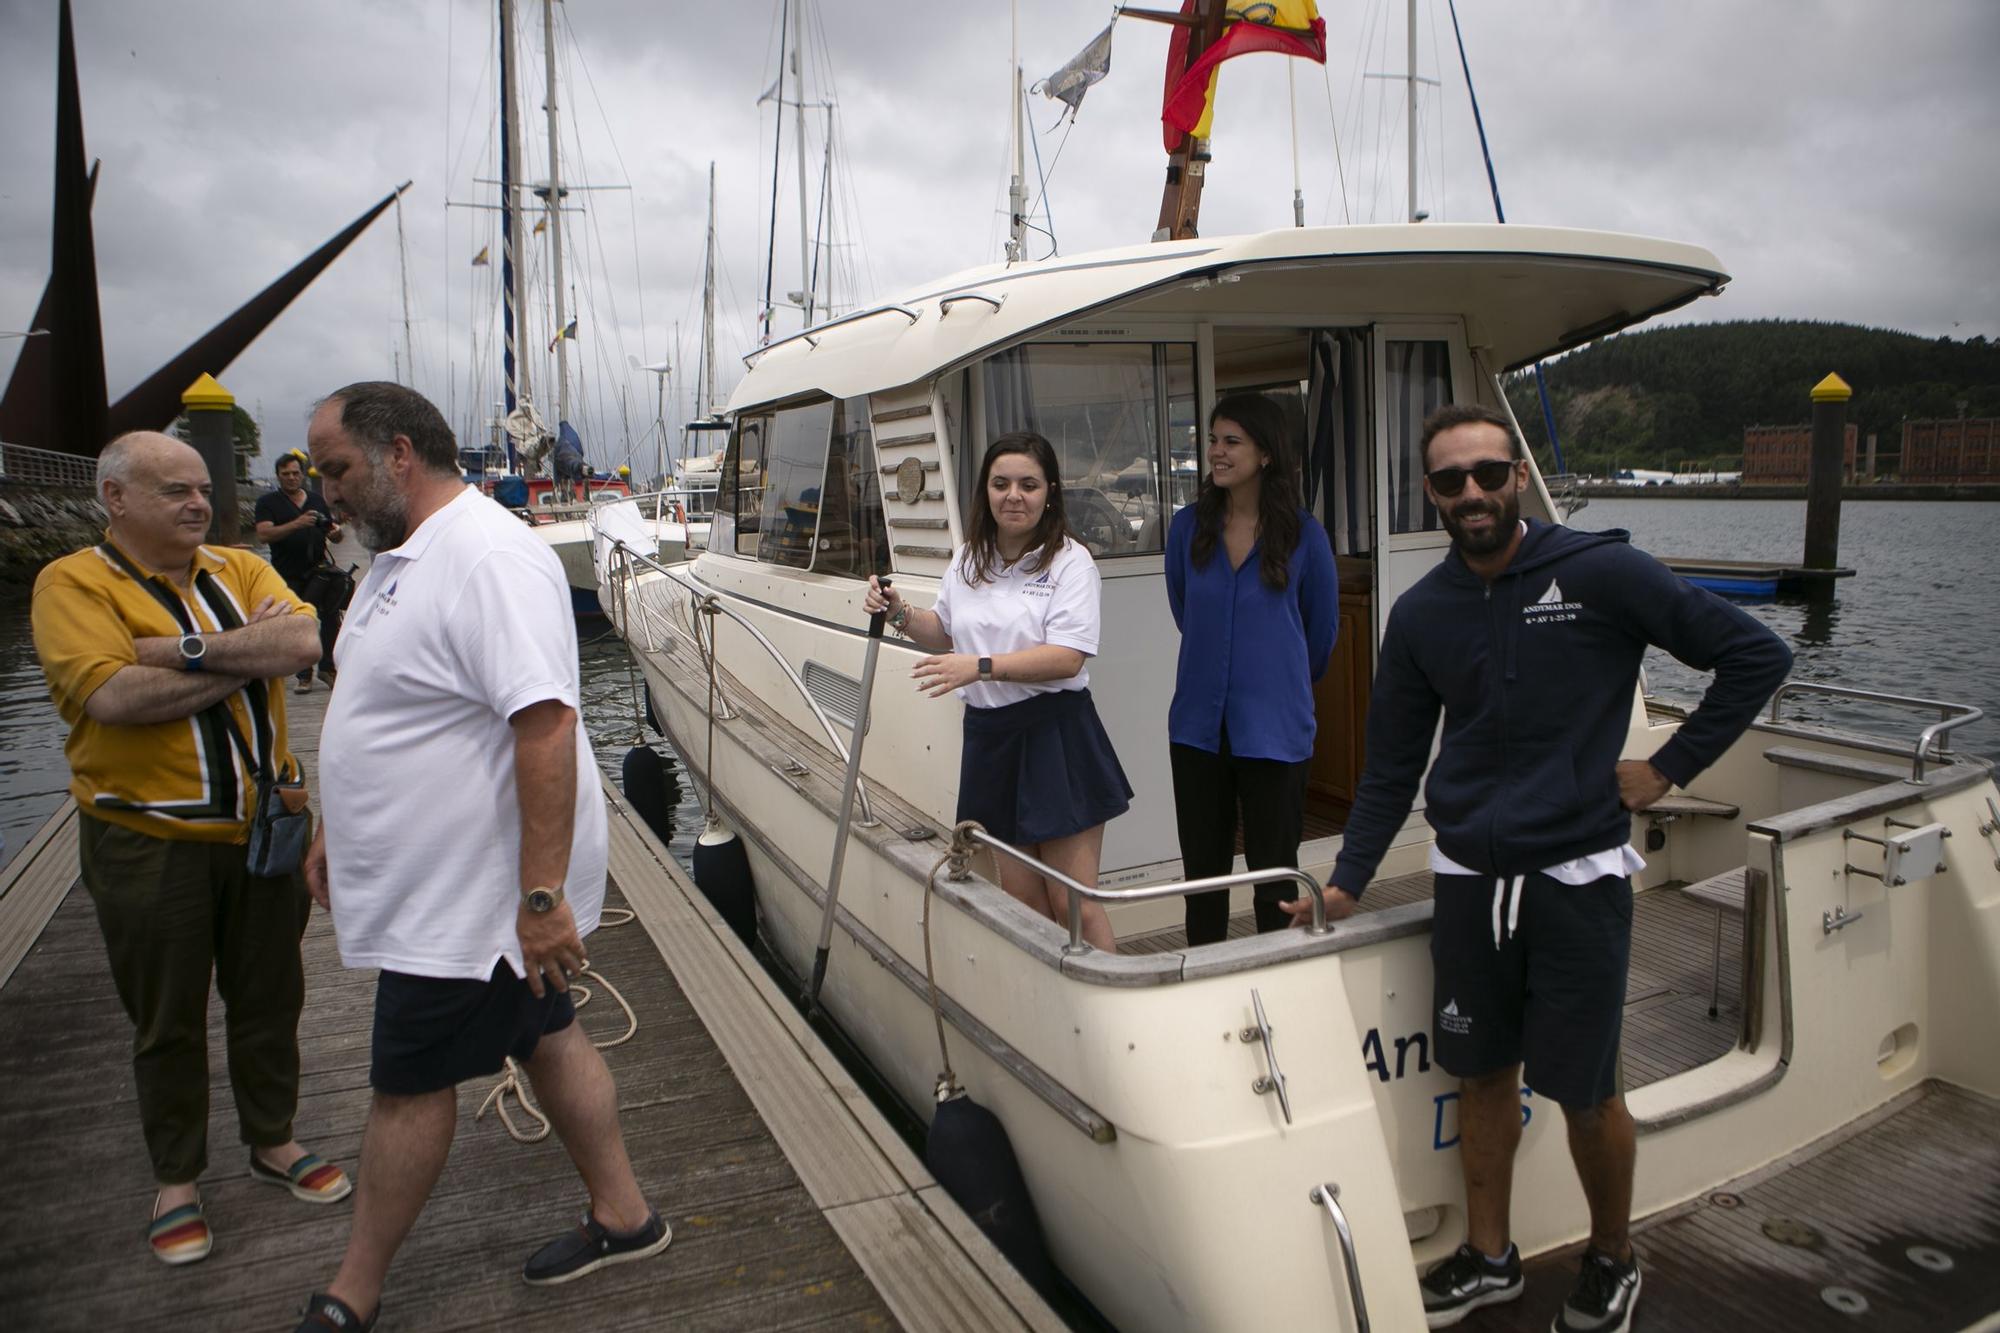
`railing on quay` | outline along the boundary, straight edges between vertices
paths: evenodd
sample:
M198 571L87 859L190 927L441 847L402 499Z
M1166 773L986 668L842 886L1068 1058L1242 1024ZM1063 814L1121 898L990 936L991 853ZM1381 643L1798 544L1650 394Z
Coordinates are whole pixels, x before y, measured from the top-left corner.
M4 442L0 442L0 482L69 488L95 493L96 458Z

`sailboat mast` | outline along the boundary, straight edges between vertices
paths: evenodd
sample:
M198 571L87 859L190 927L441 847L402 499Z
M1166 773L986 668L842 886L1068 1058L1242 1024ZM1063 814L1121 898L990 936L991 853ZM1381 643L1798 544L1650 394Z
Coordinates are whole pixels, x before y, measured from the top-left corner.
M514 0L499 0L501 111L503 281L505 314L505 339L504 360L506 409L509 413L531 397L530 376L525 350L527 343L527 307L525 297L525 265L517 251L524 237L517 176L522 160L514 69ZM508 451L510 466L513 461L513 443L509 435Z
M1416 0L1406 0L1407 23L1406 112L1408 219L1411 224L1419 221L1417 199L1417 28Z
M706 420L714 411L715 387L715 273L716 267L715 170L712 160L709 165L708 217L704 276L701 372L697 385L697 419Z
M546 201L552 256L554 348L556 355L556 419L558 426L567 419L568 398L564 263L563 259L558 111L553 14L554 0L544 0L544 16L548 176Z
M798 0L793 12L794 30L790 57L795 91L795 153L797 164L799 199L799 233L802 328L813 324L814 283L809 260L809 210L807 188L804 85L802 71L802 50L804 42L805 0Z
M1004 249L1009 264L1024 260L1026 234L1024 174L1025 176L1022 73L1018 53L1018 2L1010 6L1011 14L1010 62L1011 70L1011 102L1010 129L1012 168L1009 190L1009 239Z
M770 342L774 313L775 255L775 237L778 210L777 193L782 147L782 133L786 61L782 47L786 31L789 27L789 11L791 0L782 0L780 29L781 49L775 91L774 141L771 183L771 206L767 240L766 275L762 319L761 342L766 345Z

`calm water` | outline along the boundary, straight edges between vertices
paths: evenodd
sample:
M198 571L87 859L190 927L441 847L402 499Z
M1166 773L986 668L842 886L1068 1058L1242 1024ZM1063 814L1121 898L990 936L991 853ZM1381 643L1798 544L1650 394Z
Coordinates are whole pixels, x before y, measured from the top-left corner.
M2000 582L1991 553L2000 507L1993 503L1868 502L1846 505L1842 518L1841 562L1857 570L1826 607L1784 600L1749 607L1794 647L1797 677L1976 704L1990 715L1956 733L1961 750L2000 761ZM0 833L5 839L0 864L17 851L61 801L68 780L61 750L64 732L49 701L31 645L26 582L0 589ZM1803 501L1598 500L1575 516L1574 525L1585 529L1627 528L1637 545L1656 554L1745 559L1795 560L1803 548ZM601 766L616 784L624 754L637 736L636 695L622 643L585 628L581 652L585 683L585 714ZM1838 720L1884 735L1913 738L1925 721L1919 714L1849 708L1810 699L1787 705L1787 714ZM1691 700L1698 697L1704 678L1657 652L1648 661L1648 683L1657 694ZM700 827L699 804L683 779L672 847L684 862Z

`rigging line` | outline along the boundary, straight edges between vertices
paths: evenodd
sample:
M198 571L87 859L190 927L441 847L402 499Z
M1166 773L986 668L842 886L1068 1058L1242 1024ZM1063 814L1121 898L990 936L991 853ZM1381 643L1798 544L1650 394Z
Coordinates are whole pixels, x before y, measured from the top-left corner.
M1045 259L1060 254L1059 243L1056 239L1052 212L1047 203L1049 182L1058 164L1074 124L1073 117L1066 122L1059 116L1058 123L1065 123L1063 136L1046 169L1042 165L1039 143L1040 135L1029 136L1034 148L1040 191L1035 201L1029 205L1029 215L1039 204L1048 223L1047 234L1051 242L1051 252Z
M1336 164L1338 185L1343 212L1343 221L1351 226L1352 216L1349 205L1348 190L1344 174L1344 163L1340 148L1340 137L1331 90L1330 71L1322 64L1323 84L1329 117L1329 122ZM1330 218L1330 208L1324 211Z
M641 252L638 242L635 191L631 189L631 174L625 162L613 127L589 68L581 44L576 41L566 6L563 11L563 26L569 37L569 50L577 65L582 69L584 82L590 91L627 190L627 201L632 223L634 285L640 326L642 354L648 346L649 333L645 309L644 284L641 269ZM643 357L650 362L650 354Z

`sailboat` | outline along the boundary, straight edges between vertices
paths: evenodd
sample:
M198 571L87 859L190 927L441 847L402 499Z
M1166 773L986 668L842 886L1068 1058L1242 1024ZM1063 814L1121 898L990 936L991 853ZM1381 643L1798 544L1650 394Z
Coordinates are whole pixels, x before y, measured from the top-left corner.
M1490 224L1326 226L1207 238L1196 233L1203 142L1174 141L1157 240L1121 248L982 266L917 285L756 349L727 409L732 425L707 549L678 566L614 548L599 589L684 765L747 851L760 935L783 967L805 976L831 913L831 956L819 1002L912 1113L929 1118L946 1067L1006 1124L1055 1263L1104 1318L1121 1329L1424 1328L1417 1276L1465 1240L1454 1083L1431 1060L1431 833L1418 806L1352 920L1190 948L1184 935L1165 727L1177 643L1164 588L1163 539L1208 406L1225 392L1262 391L1290 408L1309 440L1303 491L1334 545L1341 589L1337 657L1320 684L1299 884L1318 895L1356 789L1374 658L1390 608L1450 547L1422 491L1418 424L1438 404L1476 401L1505 414L1504 373L1718 293L1730 278L1721 260L1697 244L1605 232ZM1723 1290L1729 1315L1698 1326L1763 1329L1865 1308L1904 1326L1961 1327L1993 1312L1999 1161L1989 1126L2000 1095L2000 792L1990 764L1951 752L1949 735L1979 708L1799 679L1695 786L1631 821L1649 864L1636 883L1634 966L1692 968L1701 995L1662 992L1626 1016L1627 1101L1642 1133L1633 1213L1661 1281ZM954 703L871 701L856 789L845 787L870 650L861 599L871 573L927 606L964 535L978 461L989 439L1024 428L1055 441L1075 527L1102 571L1104 646L1091 668L1102 718L1137 792L1130 811L1106 827L1100 888L1119 946L1106 954L1001 891L995 865L1019 850L954 825L960 738ZM1525 1088L1511 1223L1531 1270L1588 1232L1556 1108ZM1874 709L1876 726L1811 726L1786 716L1788 702L1831 693ZM1682 725L1678 711L1635 694L1626 753L1650 754ZM920 652L888 641L878 679L902 679ZM1522 513L1563 521L1536 469ZM1219 3L1191 0L1181 20L1220 25ZM1772 1172L1784 1173L1779 1205L1747 1203Z

